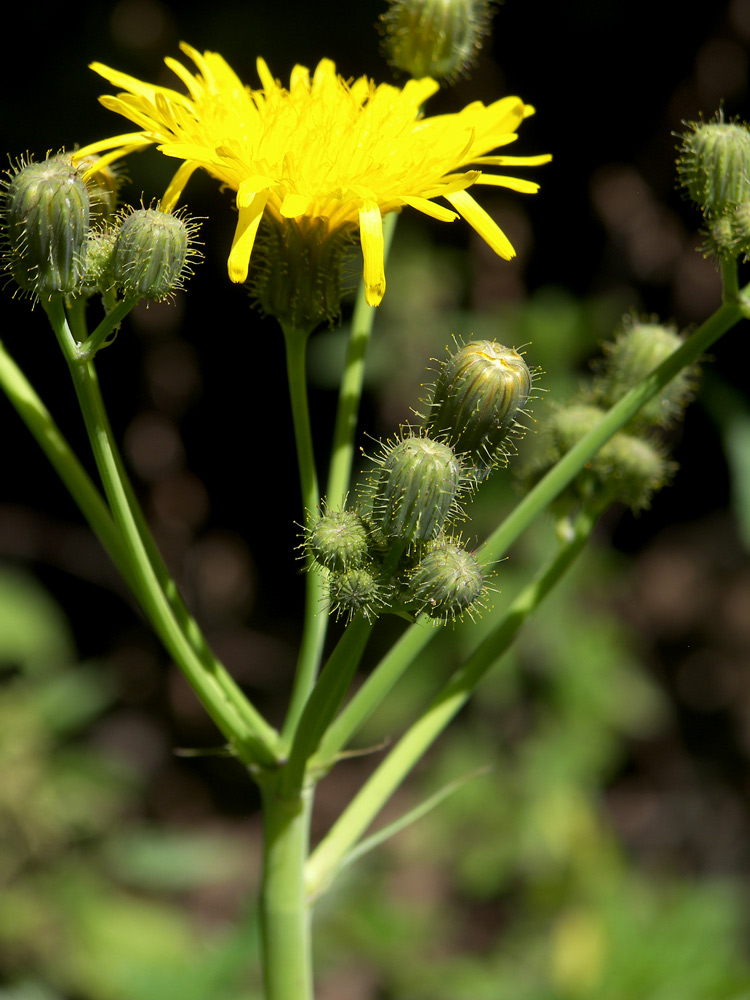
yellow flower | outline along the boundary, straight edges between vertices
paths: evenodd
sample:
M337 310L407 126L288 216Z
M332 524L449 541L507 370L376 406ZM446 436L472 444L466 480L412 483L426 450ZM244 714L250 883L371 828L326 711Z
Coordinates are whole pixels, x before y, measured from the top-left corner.
M257 229L264 214L283 224L322 222L329 232L358 229L364 258L364 276L368 304L379 305L385 289L382 216L408 206L446 223L462 216L504 260L514 256L514 249L500 228L467 191L471 186L485 184L532 194L539 186L529 181L483 171L486 167L535 165L549 161L549 155L522 157L486 154L515 140L518 125L535 110L517 97L508 97L486 106L476 101L457 113L421 118L421 104L439 88L432 79L410 80L403 88L375 83L363 76L349 83L336 74L334 63L324 58L311 76L307 67L294 66L288 90L274 79L262 58L256 64L263 89L245 87L220 54L180 46L196 65L197 74L170 57L164 61L187 88L188 94L143 82L95 62L91 68L125 92L100 98L103 105L137 124L139 131L106 139L78 150L75 159L109 150L98 162L99 167L135 150L154 144L166 155L182 161L161 204L167 211L177 203L192 172L201 167L235 192L239 216L227 267L233 282L245 282ZM433 201L443 197L455 211Z

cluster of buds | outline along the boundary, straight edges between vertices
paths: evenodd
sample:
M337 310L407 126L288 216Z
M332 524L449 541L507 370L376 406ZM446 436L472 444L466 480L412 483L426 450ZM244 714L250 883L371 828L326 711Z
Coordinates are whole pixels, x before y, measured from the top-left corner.
M23 292L47 301L54 295L77 296L105 295L111 298L162 300L174 294L191 270L189 261L197 255L193 247L197 225L181 216L150 208L116 210L118 188L117 177L109 167L97 167L90 156L77 164L72 156L62 152L39 162L19 162L3 185L1 212L5 267Z
M648 507L654 493L667 483L676 470L676 464L669 459L661 439L663 432L677 422L693 394L696 381L695 366L683 370L673 379L619 432L596 453L572 483L557 499L556 506L561 513L569 513L570 507L581 504L600 509L614 502L623 503L635 511ZM604 347L604 355L591 382L568 404L552 408L540 437L538 453L525 473L532 482L538 480L602 420L607 410L656 368L683 343L678 333L654 322L640 322L628 316L613 341Z
M701 210L705 219L707 239L704 250L722 259L742 256L744 260L750 259L750 128L738 122L725 122L720 111L712 121L691 123L688 131L684 134L677 167L679 180L689 197Z
M310 520L305 532L305 547L313 565L327 574L332 610L348 618L360 612L370 619L387 609L411 617L423 613L441 623L475 613L483 607L487 591L487 571L455 532L455 525L465 517L465 504L493 469L508 462L508 436L521 432L517 418L527 404L533 378L521 355L493 341L476 341L460 347L442 364L427 404L423 428L405 428L397 440L385 444L373 459L374 467L351 509L333 511L325 508Z

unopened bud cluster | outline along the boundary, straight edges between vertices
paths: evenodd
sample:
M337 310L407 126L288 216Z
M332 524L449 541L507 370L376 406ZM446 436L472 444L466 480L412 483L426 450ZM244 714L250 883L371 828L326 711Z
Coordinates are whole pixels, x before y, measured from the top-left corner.
M197 226L182 216L145 208L116 212L118 185L116 176L108 166L98 167L95 158L89 157L76 164L73 157L62 152L39 162L22 162L10 172L2 194L1 215L5 266L22 291L47 301L52 295L85 296L97 294L134 299L163 300L183 285L190 259L196 256L193 246Z
M738 122L725 122L719 112L713 121L691 123L688 131L684 133L677 167L679 180L689 197L700 209L704 215L707 239L703 250L724 259L742 256L746 261L750 256L750 128Z
M654 493L667 483L676 469L675 463L669 459L662 441L663 432L677 422L691 397L696 383L696 369L691 366L678 374L619 432L598 451L556 502L558 510L567 512L572 505L583 504L597 509L614 502L623 503L635 511L648 507ZM640 322L628 317L612 342L604 346L604 356L594 377L569 404L552 408L540 438L539 452L526 474L532 481L540 478L603 419L607 410L632 388L640 383L683 343L678 333L652 321Z
M332 610L348 618L359 613L371 618L386 609L411 616L422 613L443 622L480 610L487 595L486 570L455 534L454 525L465 517L465 503L494 468L507 463L506 439L522 430L517 420L527 403L533 378L520 354L493 341L477 341L460 347L442 364L426 406L427 414L422 428L405 428L397 440L384 444L373 460L375 466L352 508L334 511L325 508L309 522L305 534L305 547L314 564L328 576Z
M384 35L384 50L390 64L416 78L428 77L453 80L465 73L475 60L489 29L491 12L488 0L389 0L389 8L381 17Z

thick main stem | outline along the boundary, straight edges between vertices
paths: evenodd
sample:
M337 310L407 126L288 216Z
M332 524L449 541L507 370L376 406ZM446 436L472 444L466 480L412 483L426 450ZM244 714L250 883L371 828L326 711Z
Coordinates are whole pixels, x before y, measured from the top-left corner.
M261 934L265 990L265 1000L313 1000L311 937L311 908L305 892L304 869L309 847L309 826L313 795L311 788L304 788L297 794L289 796L281 794L278 781L263 783L264 857L261 902Z

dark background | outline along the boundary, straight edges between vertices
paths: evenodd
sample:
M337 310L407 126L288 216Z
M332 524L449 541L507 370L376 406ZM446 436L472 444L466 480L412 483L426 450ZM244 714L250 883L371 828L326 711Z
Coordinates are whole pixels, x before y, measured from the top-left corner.
M750 0L699 4L689 16L684 4L580 0L565 4L507 1L496 15L493 32L471 77L434 98L430 113L517 92L538 110L523 126L515 153L553 152L554 163L532 174L543 186L535 198L499 197L491 204L520 253L516 261L488 271L486 254L466 229L419 221L435 240L471 256L462 306L491 314L526 303L539 289L560 288L586 301L608 296L686 328L707 318L719 302L720 286L713 264L696 253L698 218L674 188L674 149L682 120L711 115L722 102L727 117L747 115ZM175 305L141 308L98 364L108 404L165 554L219 653L272 717L278 719L294 660L294 635L303 587L291 555L300 518L280 333L249 309L246 293L228 282L225 263L235 222L231 201L207 176L194 176L185 199L193 215L206 217L201 237L205 259ZM127 0L117 4L54 5L7 42L0 82L2 135L10 157L84 143L131 127L97 105L96 96L110 89L85 66L95 59L144 79L173 84L162 57L179 56L178 41L221 52L242 78L255 84L255 57L261 54L283 82L296 62L312 66L325 55L334 59L342 75L390 79L374 29L383 4L236 3L180 4ZM740 327L723 339L706 380L706 396L690 411L676 484L639 520L618 515L607 526L616 547L644 568L621 614L648 637L657 675L676 707L679 721L669 751L706 765L742 815L741 832L750 833L748 681L725 696L721 677L700 687L675 666L686 643L703 641L730 599L737 631L733 666L749 666L750 569L740 530L730 508L731 477L722 450L722 400L747 393L746 328ZM0 400L4 455L0 502L0 557L36 573L69 614L82 657L108 656L120 684L119 714L105 738L137 747L142 733L164 728L170 745L211 745L215 735L167 663L14 412ZM161 743L146 761L152 776L147 805L153 816L246 815L252 804L243 778L224 763L174 761ZM85 447L66 372L40 311L7 290L0 303L1 335L73 442ZM128 163L131 200L158 198L169 178L169 166L149 151ZM332 418L334 395L322 385L312 394L315 423L324 430ZM381 434L380 394L366 398L364 424ZM568 362L572 371L585 371L591 343L582 343ZM654 772L654 761L632 760L629 774ZM698 868L711 853L696 833ZM407 406L408 400L388 399L391 412ZM434 344L442 346L451 331L437 331ZM724 590L729 577L743 585Z

